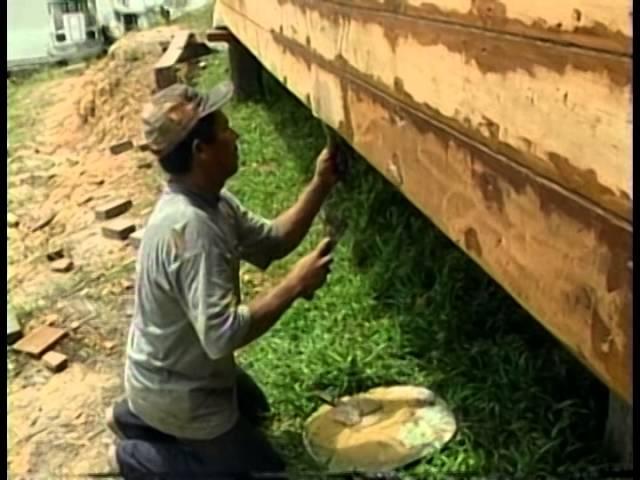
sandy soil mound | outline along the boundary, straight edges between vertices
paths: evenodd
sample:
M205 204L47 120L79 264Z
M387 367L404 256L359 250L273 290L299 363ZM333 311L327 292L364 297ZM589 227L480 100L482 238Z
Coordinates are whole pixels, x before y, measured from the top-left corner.
M155 91L154 66L179 28L171 26L129 34L113 45L105 57L88 66L83 72L49 82L32 95L31 104L38 112L34 117L37 133L30 142L18 146L11 152L9 184L12 204L10 209L20 220L20 226L8 232L11 247L9 280L12 289L24 289L29 282L39 280L34 262L52 248L62 247L68 250L77 266L92 262L96 248L117 262L131 254L122 243L105 241L95 220L94 209L101 203L117 197L131 198L135 206L139 206L158 192L151 190L149 180L154 173L157 184L158 170L153 170L155 162L151 154L135 149L120 155L110 154L109 147L124 140L131 140L137 144L143 142L140 119L142 108ZM34 231L33 227L49 217L54 218L47 226ZM145 211L134 207L134 214L145 215Z

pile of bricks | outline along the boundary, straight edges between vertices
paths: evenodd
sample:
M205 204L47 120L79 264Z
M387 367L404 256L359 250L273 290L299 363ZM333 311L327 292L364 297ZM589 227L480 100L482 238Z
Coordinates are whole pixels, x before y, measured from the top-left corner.
M128 240L133 247L138 248L141 242L143 230L137 228L136 223L132 218L121 216L131 209L132 205L132 201L128 199L114 199L102 205L95 210L96 219L104 222L101 228L102 234L106 238L123 241Z
M35 358L41 359L46 368L56 373L65 369L68 364L68 360L67 356L51 349L63 338L67 335L66 331L58 328L44 325L37 328L32 331L26 336L13 345L13 349L20 352L25 353Z
M96 219L104 222L101 229L104 237L111 239L123 241L128 240L133 247L138 248L142 239L143 230L137 228L136 223L132 218L121 216L132 208L132 201L128 199L116 199L108 202L99 207L95 211Z
M97 220L105 222L101 228L103 236L110 239L125 240L136 230L135 220L127 217L122 217L122 215L130 210L133 205L131 199L114 199L96 208L95 212L95 216Z
M13 316L8 313L7 318L8 345L13 345L14 350L41 360L44 366L51 371L56 373L65 369L68 364L68 357L60 352L53 350L54 346L67 335L67 331L50 325L44 325L36 328L23 337L21 327ZM132 208L133 204L130 199L114 199L102 205L95 209L95 219L102 223L101 228L102 235L106 238L121 241L128 241L136 249L141 245L143 230L137 228L135 220L124 215ZM45 256L52 272L67 273L72 271L74 267L73 261L62 246L49 249Z

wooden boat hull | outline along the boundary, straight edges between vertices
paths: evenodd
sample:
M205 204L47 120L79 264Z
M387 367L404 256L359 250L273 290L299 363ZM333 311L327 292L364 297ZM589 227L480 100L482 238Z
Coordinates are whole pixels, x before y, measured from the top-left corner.
M618 0L611 2L574 1L569 8L564 2L511 0L409 0L392 2L372 0L218 0L217 11L233 34L285 85L319 117L337 131L445 233L471 256L617 394L631 403L632 340L632 204L631 2Z

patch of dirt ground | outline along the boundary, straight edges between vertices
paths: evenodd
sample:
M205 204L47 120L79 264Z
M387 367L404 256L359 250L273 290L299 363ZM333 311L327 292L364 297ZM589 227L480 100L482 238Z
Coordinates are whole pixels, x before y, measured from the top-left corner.
M44 466L47 474L58 478L64 475L80 475L93 472L107 472L110 467L106 453L113 440L102 425L105 410L111 397L118 392L118 382L111 371L103 371L74 362L62 373L54 375L39 371L33 371L29 379L12 382L9 389L8 406L10 414L8 421L9 451L9 472L16 472L30 478L40 473Z
M32 109L34 113L28 142L10 146L8 169L9 215L16 221L8 226L8 301L26 333L43 324L64 328L68 334L54 349L68 355L70 365L63 372L54 374L46 370L40 361L8 349L9 376L8 381L8 468L12 478L58 478L67 474L105 471L107 446L113 441L103 422L105 409L123 392L121 382L124 347L133 300L135 250L129 242L106 239L101 232L102 223L95 218L95 208L103 202L118 198L132 199L133 207L123 215L130 218L141 228L161 187L161 175L150 154L135 148L119 155L112 155L108 149L112 144L129 139L137 144L142 141L140 115L143 106L154 91L153 65L159 59L177 28L164 27L128 35L112 46L107 56L92 63L82 72L42 83L29 97L27 105L8 105L12 108ZM45 254L60 248L73 263L73 270L65 273L53 272Z

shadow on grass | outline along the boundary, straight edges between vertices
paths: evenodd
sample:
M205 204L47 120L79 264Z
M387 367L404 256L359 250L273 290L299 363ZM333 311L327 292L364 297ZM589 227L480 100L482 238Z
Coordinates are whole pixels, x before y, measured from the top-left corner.
M366 287L373 301L372 311L378 316L392 316L400 328L405 354L415 357L429 370L437 372L429 386L446 398L460 419L459 435L446 449L463 454L470 444L484 451L491 460L479 463L483 465L508 465L509 474L558 474L597 466L605 462L599 453L604 423L608 392L560 343L526 312L492 279L361 158L352 153L351 172L346 182L338 187L326 207L349 228L342 241L352 268L366 276ZM320 150L324 141L321 126L301 102L294 98L275 80L268 78L265 107L274 126L292 154L314 144ZM347 394L395 381L384 375L363 375L356 365L341 394ZM313 172L313 155L308 155L297 165L304 178ZM416 470L424 473L439 469L438 460L433 461Z

